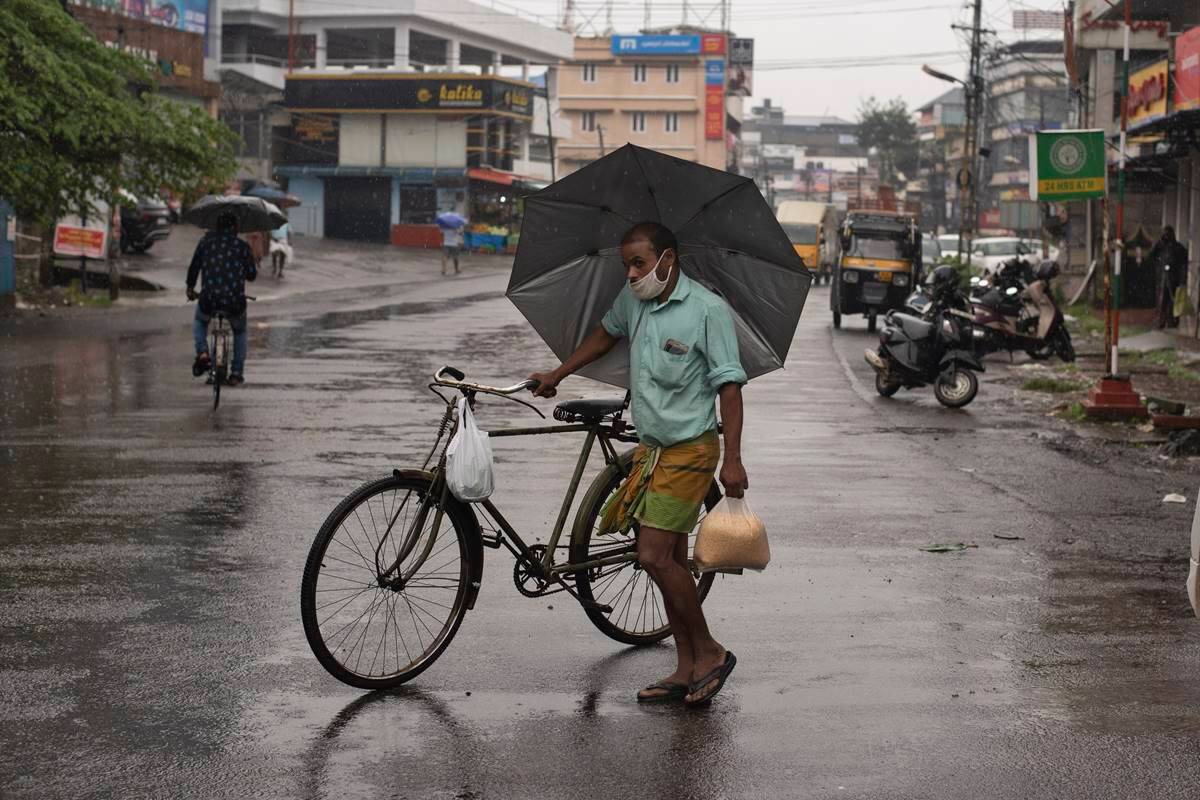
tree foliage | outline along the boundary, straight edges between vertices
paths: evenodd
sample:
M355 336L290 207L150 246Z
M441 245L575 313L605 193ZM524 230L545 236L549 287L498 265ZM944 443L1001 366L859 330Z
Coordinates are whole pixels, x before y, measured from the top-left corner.
M159 95L146 63L103 44L52 0L3 0L0 4L0 193L14 205L19 216L44 224L100 201L115 202L120 188L136 194L154 194L164 187L185 195L207 185L223 183L235 170L232 132L198 108Z
M858 134L859 144L865 148L874 149L879 160L881 182L893 183L900 173L911 176L915 171L918 155L918 134L916 125L905 102L897 97L883 104L872 95L859 108Z

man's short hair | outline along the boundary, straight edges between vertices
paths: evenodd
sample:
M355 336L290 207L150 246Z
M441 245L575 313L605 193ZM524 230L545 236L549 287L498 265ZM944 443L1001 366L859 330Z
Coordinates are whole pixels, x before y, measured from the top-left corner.
M678 244L675 234L668 228L660 223L653 221L643 221L633 226L626 232L621 241L621 246L640 239L648 240L656 256L660 256L668 249L674 250L678 259Z
M218 217L216 223L216 227L218 231L227 232L232 232L236 233L238 229L238 219L236 214L227 211L221 213Z

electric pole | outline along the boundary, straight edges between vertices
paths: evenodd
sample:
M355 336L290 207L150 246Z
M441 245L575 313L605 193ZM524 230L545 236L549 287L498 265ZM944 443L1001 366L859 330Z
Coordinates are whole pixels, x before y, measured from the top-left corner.
M603 158L606 154L604 139L604 125L597 125L597 129L599 141L600 157Z
M974 0L973 21L971 32L971 48L970 71L967 90L967 118L963 173L960 189L965 189L966 197L962 209L962 219L959 250L961 259L965 243L966 264L970 267L971 261L972 242L978 221L977 172L976 168L979 145L984 84L982 73L981 31L982 11L982 0Z

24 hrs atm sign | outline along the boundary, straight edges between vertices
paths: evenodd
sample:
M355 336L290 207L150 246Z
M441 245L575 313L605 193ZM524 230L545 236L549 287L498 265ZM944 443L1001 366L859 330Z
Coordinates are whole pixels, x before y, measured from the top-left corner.
M1030 138L1030 196L1032 200L1051 201L1064 201L1102 197L1106 190L1107 168L1104 133L1100 130L1040 131Z

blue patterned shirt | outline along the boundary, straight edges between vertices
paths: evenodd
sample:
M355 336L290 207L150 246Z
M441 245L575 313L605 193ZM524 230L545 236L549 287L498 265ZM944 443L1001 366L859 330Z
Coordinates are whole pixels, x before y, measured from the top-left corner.
M204 314L211 315L218 309L223 309L233 315L240 315L246 310L245 281L254 281L257 276L257 264L249 245L232 233L212 231L206 234L197 246L187 273L187 289L193 289L201 272L203 276L199 307Z

